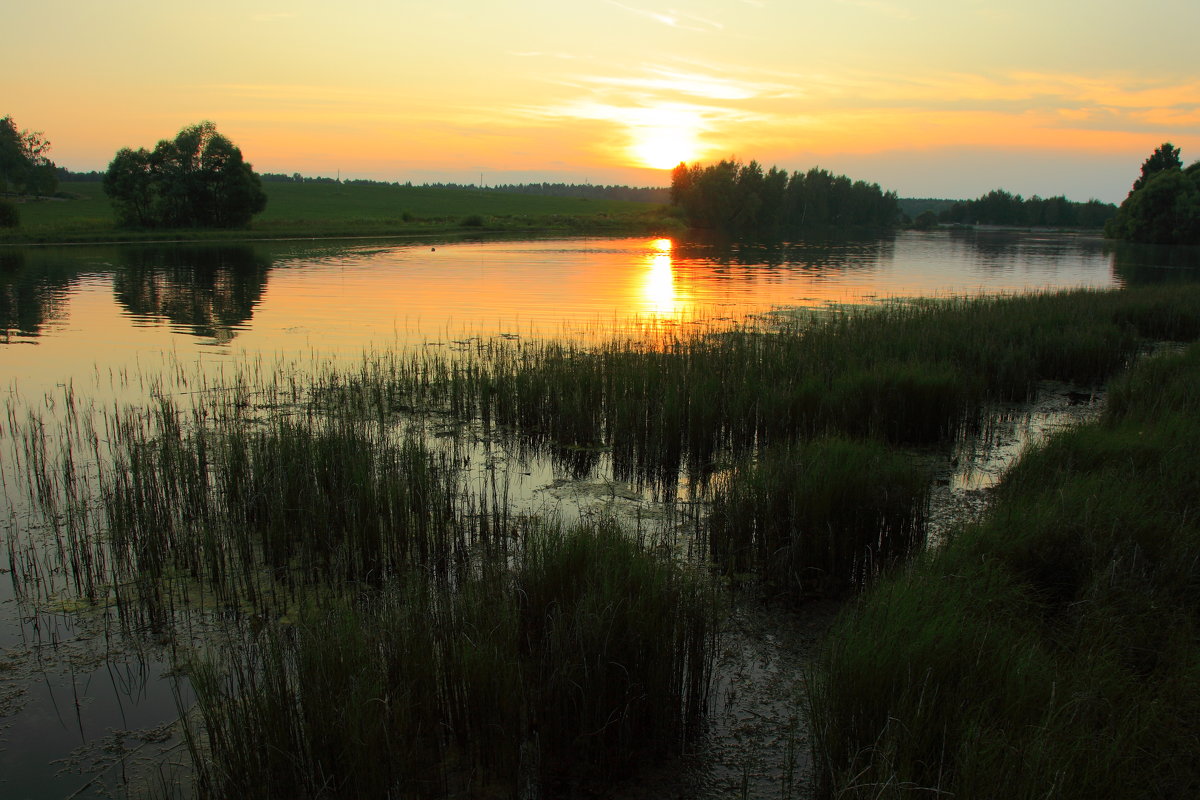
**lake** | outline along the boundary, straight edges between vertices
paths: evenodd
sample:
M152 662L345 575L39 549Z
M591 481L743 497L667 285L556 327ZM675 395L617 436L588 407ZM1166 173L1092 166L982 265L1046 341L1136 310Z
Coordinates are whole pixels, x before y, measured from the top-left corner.
M0 251L1 326L0 361L4 376L30 391L92 376L95 371L132 369L159 360L164 352L182 361L227 361L252 355L354 358L364 349L494 334L581 336L648 323L685 324L701 319L741 318L780 307L872 302L883 298L1013 292L1050 288L1119 286L1129 279L1099 238L1050 234L905 232L884 238L840 239L770 246L689 243L658 239L566 239L410 245L351 241L293 241L249 244L23 248Z
M588 341L622 333L744 320L783 309L1076 287L1113 287L1169 280L1197 266L1195 251L1110 247L1097 237L1051 233L992 231L940 231L774 244L746 244L638 238L455 241L423 244L352 240L219 244L154 244L0 249L0 363L6 412L1 436L5 547L37 537L20 466L31 458L17 430L65 423L75 403L145 405L166 385L181 393L197 374L212 380L256 362L290 361L316 369L327 363L351 364L366 350L453 346L472 339L566 337ZM165 728L177 717L167 672L171 654L151 639L129 642L107 637L109 617L79 608L68 595L33 604L21 600L12 579L0 577L0 790L3 797L92 796L124 775L151 774L179 745ZM514 496L567 505L595 501L594 488L568 480L552 463L522 464Z

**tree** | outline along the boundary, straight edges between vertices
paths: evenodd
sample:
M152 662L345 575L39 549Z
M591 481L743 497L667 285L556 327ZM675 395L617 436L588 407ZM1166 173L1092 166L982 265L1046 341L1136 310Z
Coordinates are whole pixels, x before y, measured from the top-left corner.
M1155 174L1139 189L1131 193L1121 207L1109 231L1111 235L1134 242L1168 244L1200 244L1200 170L1189 170L1190 174L1178 169L1168 169Z
M1159 146L1141 166L1141 175L1115 216L1104 229L1104 233L1113 239L1169 245L1198 245L1200 241L1200 161L1184 170L1179 150L1169 142Z
M672 173L671 197L691 227L719 230L732 235L772 236L803 228L837 227L891 227L899 217L898 197L892 192L883 192L878 185L848 179L814 167L806 173L789 174L775 166L766 171L756 160L744 165L735 160L723 160L707 167L680 163Z
M56 190L58 182L56 168L47 155L51 146L42 133L18 130L11 116L4 116L0 121L0 192L10 187L20 194L49 195Z
M1180 156L1180 149L1167 142L1159 146L1146 161L1142 164L1140 176L1133 185L1131 193L1144 187L1151 178L1163 171L1182 169L1183 165Z
M1142 243L1177 244L1200 244L1200 161L1183 170L1179 150L1168 143L1164 143L1143 163L1140 177L1112 220L1105 227L1106 236Z
M124 149L117 153L105 174L103 185L122 225L135 227L218 228L244 227L267 203L259 178L244 160L241 151L229 139L217 132L214 123L205 121L182 129L173 140L161 140L153 151Z

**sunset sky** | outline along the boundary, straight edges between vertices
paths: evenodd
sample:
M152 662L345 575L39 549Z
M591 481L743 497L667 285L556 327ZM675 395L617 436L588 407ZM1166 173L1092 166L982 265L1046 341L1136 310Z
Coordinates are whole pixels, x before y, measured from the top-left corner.
M150 147L187 125L208 118L238 145L256 170L407 181L501 182L550 181L666 185L673 163L734 157L797 170L817 165L912 196L973 197L998 186L1017 193L1122 200L1145 157L1164 140L1181 147L1186 164L1200 158L1200 3L1195 0L1007 0L896 0L443 0L439 2L344 0L211 0L195 3L136 0L45 0L5 4L0 59L0 115L11 114L19 127L45 132L57 163L78 170L103 169L120 146Z

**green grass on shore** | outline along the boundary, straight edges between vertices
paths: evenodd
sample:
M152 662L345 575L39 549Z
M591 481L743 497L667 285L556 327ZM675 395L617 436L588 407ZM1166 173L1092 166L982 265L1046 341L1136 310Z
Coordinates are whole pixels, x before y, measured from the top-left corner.
M137 240L177 240L360 236L426 236L439 233L481 232L640 233L669 232L681 225L659 206L633 202L509 194L476 190L347 183L263 183L268 199L267 208L244 230L129 230L117 228L110 203L99 182L71 182L59 187L72 198L19 202L20 227L0 230L0 244L93 242Z
M1116 382L1103 420L1059 435L1021 460L999 489L997 502L984 522L963 530L908 571L876 585L833 631L810 692L817 759L826 796L844 798L938 796L981 798L1185 798L1200 795L1200 548L1200 523L1195 506L1200 470L1200 346L1184 353L1150 360Z

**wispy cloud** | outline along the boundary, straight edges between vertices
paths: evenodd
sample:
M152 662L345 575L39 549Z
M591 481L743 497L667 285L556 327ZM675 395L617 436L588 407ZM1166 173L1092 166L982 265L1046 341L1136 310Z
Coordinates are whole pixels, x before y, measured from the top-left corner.
M888 0L838 0L841 4L856 6L875 13L895 18L908 20L915 19L915 16L910 8Z
M726 101L745 100L766 95L782 95L791 93L790 88L784 85L735 79L697 71L687 71L666 66L646 65L639 74L625 76L609 75L583 75L568 79L576 85L655 92L667 96L684 96Z
M670 27L697 32L713 32L723 30L725 26L719 22L692 14L672 9L661 11L630 6L614 0L606 0L609 4L628 12L651 20Z
M579 60L580 56L571 53L563 52L523 51L508 51L508 55L521 58L554 58L562 60Z

